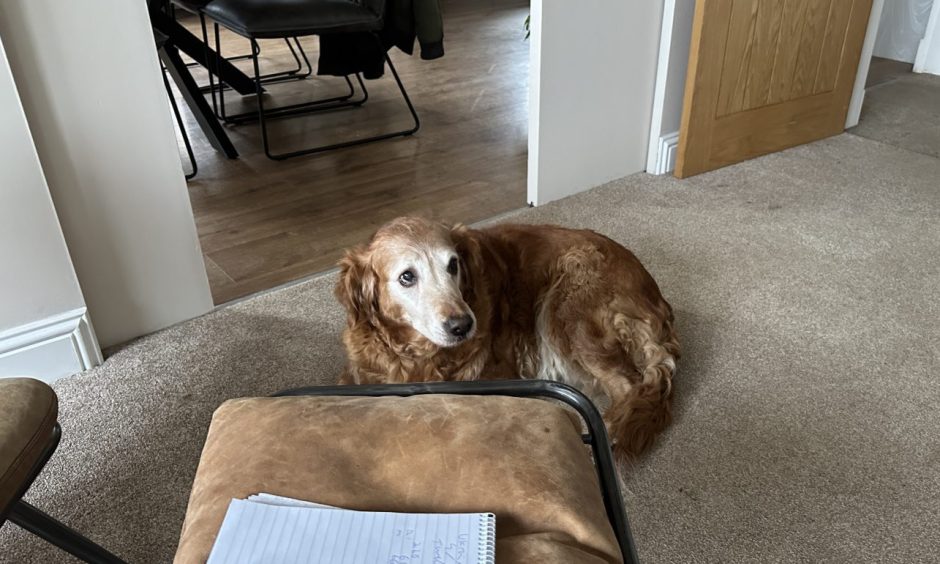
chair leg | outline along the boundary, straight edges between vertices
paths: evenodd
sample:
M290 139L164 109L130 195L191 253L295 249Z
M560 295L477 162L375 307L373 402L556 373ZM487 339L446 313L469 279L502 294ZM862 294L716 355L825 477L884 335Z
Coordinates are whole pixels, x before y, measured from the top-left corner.
M312 66L303 48L299 37L294 37L293 39L297 49L296 53L289 40L285 40L298 66L297 72L291 70L291 77L304 78L309 77L313 72ZM302 71L301 58L306 68L307 69Z
M313 73L312 65L298 37L283 39L297 67L289 70L274 72L262 75L264 84L296 80L301 80L310 77ZM239 55L224 57L225 61L231 62L252 59L253 52ZM211 83L199 87L200 91L205 93L214 88L231 88L223 82L216 86ZM219 52L218 24L215 28L216 38L216 51ZM199 62L193 61L186 66L199 66ZM203 36L206 42L207 29L203 27ZM205 25L204 16L200 15L203 26ZM260 55L260 46L258 46L259 51Z
M124 561L84 536L24 501L20 500L13 505L8 517L9 521L34 534L67 552L86 562L96 564L124 564Z
M191 166L192 171L188 174L184 175L186 180L192 179L197 173L197 164L188 134L179 109L168 80L164 69L162 73L165 86L170 103L178 125Z
M220 79L219 84L219 110L216 115L224 122L226 121L225 98L225 83ZM215 50L218 56L222 59L222 55L220 39L220 29L218 23L214 23ZM253 60L256 60L260 51L260 50L253 41L251 47ZM210 80L210 87L212 84Z
M306 113L316 107L323 110L351 106L360 106L368 100L368 92L361 76L357 72L356 76L362 95L360 99L349 101L356 95L356 90L348 75L344 77L349 91L343 95L296 104L289 105L267 110L265 117L271 119ZM226 85L220 81L217 90L210 75L210 87L214 111L219 119L230 125L238 125L259 120L258 111L249 111L236 114L227 114L225 102ZM275 76L280 73L263 75L259 74L260 64L258 60L261 50L256 40L251 40L251 57L255 65L256 75L252 82L264 84L302 79L312 74L312 67L298 38L294 38L297 49L294 53L295 59L298 52L306 63L307 70L302 74L291 76ZM221 58L221 45L218 40L218 24L214 24L216 31L216 51ZM202 35L207 34L205 27ZM218 101L216 101L216 92L218 92ZM264 92L263 87L260 92Z
M323 100L270 110L266 113L263 99L259 65L257 55L253 58L258 108L257 113L262 135L262 142L265 154L272 160L284 160L293 157L312 154L375 142L401 136L409 136L418 131L420 127L420 121L415 109L393 64L390 57L386 54L386 62L413 119L413 126L408 129L355 140L337 143L285 153L272 153L267 131L267 118L337 109L343 107L361 105L365 100L354 103L324 104L332 100ZM361 78L357 76L364 90L364 85Z
M309 77L313 72L312 66L303 47L298 37L286 38L284 40L296 64L296 68L290 70L274 72L262 75L262 80L264 84L294 80L301 80ZM244 58L252 58L251 53ZM260 46L258 46L258 54L260 54Z
M203 96L199 93L198 86L186 67L174 45L166 44L160 51L160 57L177 86L181 95L187 103L201 129L214 148L224 154L229 158L238 158L238 153L222 126L216 118L212 109Z
M344 77L349 91L343 95L294 104L265 109L264 116L266 120L276 119L321 111L325 111L351 107L357 107L363 105L369 98L369 94L361 75L357 73L356 76L362 95L357 99L349 101L356 93L356 89L348 76ZM260 120L259 112L255 110L227 116L225 122L231 125L239 125Z
M221 60L211 50L208 44L189 31L179 23L173 20L161 10L151 9L150 13L151 25L169 37L170 42L180 51L199 63L207 69L213 69L218 77L229 86L233 88L242 95L250 95L254 90L254 86L249 76L244 73L227 60Z
M312 66L298 37L293 38L296 49L291 43L291 38L284 39L298 67L288 71L276 72L260 75L261 84L266 84L307 79L313 72ZM229 88L221 78L216 86L210 69L209 76L209 84L201 88L201 92L211 91L213 109L217 118L227 123L236 123L240 120L244 121L245 114L227 115L225 104L225 91ZM219 60L234 60L223 57L222 52L220 25L214 22L213 29L215 48L215 52ZM262 49L255 39L250 39L250 46L251 53L237 58L245 57L257 61ZM200 14L203 38L208 46L208 32L204 15ZM350 93L336 100L347 100L355 94L350 81L346 76L346 80L350 87ZM219 98L216 104L216 88Z
M215 68L210 68L206 66L209 83L208 87L211 95L211 101L213 114L217 117L219 116L218 104L216 96L215 76L219 71L219 60L224 60L221 54L216 51L215 55L217 58ZM199 16L203 41L203 45L207 59L210 49L209 44L207 27L205 15L200 11ZM219 88L220 92L222 90L223 82L220 77Z

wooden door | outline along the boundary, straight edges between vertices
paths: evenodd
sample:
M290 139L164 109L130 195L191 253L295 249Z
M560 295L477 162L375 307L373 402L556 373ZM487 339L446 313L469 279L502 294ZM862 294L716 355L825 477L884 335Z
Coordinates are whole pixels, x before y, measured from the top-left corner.
M675 176L682 178L790 147L837 134L843 131L873 0L697 0L695 14Z

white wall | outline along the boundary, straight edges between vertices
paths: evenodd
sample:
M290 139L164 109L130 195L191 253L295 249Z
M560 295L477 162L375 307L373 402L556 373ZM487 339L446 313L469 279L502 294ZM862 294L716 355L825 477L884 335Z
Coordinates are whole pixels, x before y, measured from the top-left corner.
M695 5L695 0L665 0L662 19L657 71L646 168L647 172L655 174L663 174L673 171L675 164L675 153L678 143L678 135L680 127Z
M3 0L0 4L0 30L75 268L102 344L114 344L206 312L212 304L198 242L144 0Z
M924 39L921 41L914 64L914 72L929 73L940 75L940 1L935 1L930 16L926 30Z
M7 60L2 41L0 41L0 172L0 292L0 377L17 375L32 376L48 381L76 372L86 367L80 353L74 349L72 335L85 311L85 303L66 246ZM86 346L96 349L92 335ZM97 358L98 350L88 350L89 356Z
M931 9L934 0L890 0L884 4L877 36L873 53L876 56L909 63L914 63L919 43L923 39Z
M645 169L663 0L623 1L599 0L533 0L530 73L529 190L529 203L542 204Z

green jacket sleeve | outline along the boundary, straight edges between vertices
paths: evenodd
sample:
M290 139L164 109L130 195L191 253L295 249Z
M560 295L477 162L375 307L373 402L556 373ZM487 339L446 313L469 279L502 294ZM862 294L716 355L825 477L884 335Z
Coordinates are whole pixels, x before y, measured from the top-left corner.
M412 0L412 5L416 36L421 46L421 59L436 59L444 55L443 42L443 26L442 15L439 0Z

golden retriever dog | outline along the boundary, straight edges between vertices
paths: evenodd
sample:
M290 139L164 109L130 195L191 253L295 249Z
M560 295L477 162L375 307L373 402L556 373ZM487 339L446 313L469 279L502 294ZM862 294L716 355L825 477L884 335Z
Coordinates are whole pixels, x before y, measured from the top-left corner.
M355 384L518 378L541 378L567 382L591 394L603 393L610 399L605 417L617 454L628 459L644 451L670 420L672 381L679 352L671 306L664 300L655 281L630 250L593 231L568 229L556 226L500 225L480 230L457 226L451 228L426 219L408 217L396 219L378 230L368 244L349 249L340 263L341 271L335 294L348 313L343 338L349 361L340 383Z

